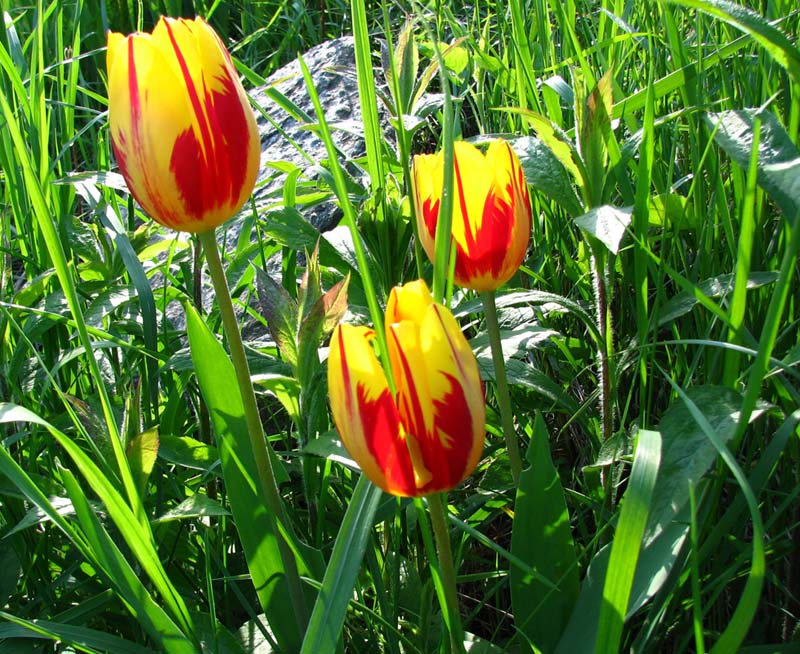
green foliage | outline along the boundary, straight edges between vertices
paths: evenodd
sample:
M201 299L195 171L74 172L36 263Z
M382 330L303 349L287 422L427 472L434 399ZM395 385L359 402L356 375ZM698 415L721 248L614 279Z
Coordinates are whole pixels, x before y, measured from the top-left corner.
M377 351L384 352L382 306L393 284L434 274L416 241L409 173L411 156L447 146L450 136L484 142L500 134L512 142L531 186L534 221L530 251L522 269L496 299L516 432L529 465L515 488L491 387L484 458L474 476L451 494L446 508L467 648L469 652L793 652L800 630L797 528L800 401L797 262L800 249L800 65L797 3L688 0L660 3L514 1L395 3L177 0L34 1L7 5L0 35L0 573L0 651L173 652L448 652L428 522L413 503L385 497L361 477L338 439L326 410L326 336L337 319L375 324ZM325 38L353 33L366 147L362 160L340 162L320 107L307 117L273 91L270 96L322 136L329 154L318 179L276 165L287 190L265 212L244 211L242 236L225 250L228 283L245 328L246 350L284 511L282 520L267 511L216 303L202 305L203 261L196 242L152 225L130 197L112 159L106 124L105 32L150 28L161 13L204 16L217 29L250 85ZM486 387L496 385L482 306L475 293L445 292L474 349ZM283 534L302 577L312 621L302 634L285 590L278 535ZM301 194L337 201L345 229L321 235L304 217ZM281 252L286 263L280 281L266 273Z

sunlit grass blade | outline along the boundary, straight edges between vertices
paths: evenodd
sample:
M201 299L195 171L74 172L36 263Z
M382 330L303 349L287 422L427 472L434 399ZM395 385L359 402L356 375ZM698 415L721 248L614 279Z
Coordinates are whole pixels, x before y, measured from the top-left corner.
M599 620L595 651L599 654L618 654L624 623L642 543L642 539L650 510L650 505L661 459L661 436L659 432L640 429L634 461L615 532L603 589L603 599Z

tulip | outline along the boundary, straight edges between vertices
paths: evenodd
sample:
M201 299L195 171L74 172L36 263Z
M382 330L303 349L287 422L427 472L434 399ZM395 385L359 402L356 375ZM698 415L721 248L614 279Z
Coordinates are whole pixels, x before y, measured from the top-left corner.
M457 322L448 309L434 302L424 281L420 280L392 289L388 303L385 320L390 363L396 390L392 393L386 374L372 348L373 330L366 327L341 324L333 332L328 361L328 386L333 419L346 448L368 478L386 492L399 496L416 497L449 490L461 483L476 467L481 455L485 431L485 404L476 359Z
M494 291L513 276L523 261L529 241L531 228L531 210L527 184L519 159L506 141L498 139L491 143L485 155L473 145L460 141L454 143L454 202L452 224L452 237L456 244L455 281L458 285L478 291ZM419 237L428 257L434 260L434 239L440 206L444 173L444 157L442 152L434 155L417 155L414 159L412 173Z
M121 172L132 194L149 215L164 226L187 232L201 232L212 230L235 214L252 193L259 167L260 143L254 116L229 54L212 28L201 17L194 20L161 18L152 33L135 33L128 36L110 32L107 41L107 60L109 95L109 123L113 150Z

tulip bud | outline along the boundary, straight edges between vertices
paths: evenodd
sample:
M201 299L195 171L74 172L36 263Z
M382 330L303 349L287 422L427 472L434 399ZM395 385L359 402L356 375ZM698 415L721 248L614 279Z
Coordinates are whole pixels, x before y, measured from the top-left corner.
M421 280L392 289L386 312L386 332L396 395L391 393L386 374L372 349L373 331L365 327L340 324L332 336L328 365L329 396L334 421L346 448L368 478L385 491L394 495L416 497L449 490L461 483L476 467L481 455L485 432L485 403L476 359L458 324L448 309L434 302L425 283Z
M260 143L254 116L229 54L212 28L201 17L194 20L161 18L152 33L135 33L126 37L110 31L107 41L107 59L109 98L109 122L112 145L119 168L132 194L147 213L162 225L186 232L201 232L213 229L231 217L240 209L252 192L259 167Z
M454 201L452 225L452 237L456 244L455 281L458 285L479 291L495 291L516 273L525 256L531 232L531 209L527 184L519 159L506 141L498 139L491 143L485 155L473 145L460 141L454 143ZM434 240L444 178L444 157L442 152L434 155L418 155L414 158L412 174L419 238L429 258L434 259Z

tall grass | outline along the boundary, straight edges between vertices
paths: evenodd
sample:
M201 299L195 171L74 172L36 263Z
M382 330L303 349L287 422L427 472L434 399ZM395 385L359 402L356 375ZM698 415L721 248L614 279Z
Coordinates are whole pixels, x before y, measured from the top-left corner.
M798 537L798 233L800 173L800 14L791 0L748 3L750 11L716 0L641 3L523 0L506 3L171 1L34 1L5 5L0 40L0 617L0 652L251 652L262 641L275 651L449 651L426 542L429 526L420 505L382 495L362 480L336 437L326 409L324 348L305 352L314 365L298 372L250 301L271 287L255 284L268 257L313 250L318 235L292 206L238 216L259 239L227 248L228 282L237 305L263 328L246 346L285 507L282 529L303 575L311 619L306 633L284 631L262 585L272 569L269 553L254 561L250 547L269 549L258 506L250 507L253 523L237 518L249 480L246 460L232 478L238 452L210 411L227 396L208 392L226 373L218 308L190 315L191 347L173 307L193 303L203 282L195 241L155 227L130 198L114 168L106 125L105 32L151 28L159 14L206 16L250 79L263 78L314 44L341 34L356 34L360 99L387 107L396 127L385 134L373 112L365 112L366 159L327 163L331 177L301 180L340 202L365 250L358 260L320 241L320 293L350 274L350 319L368 321L394 285L433 272L413 237L409 179L410 155L443 147L443 133L480 142L499 134L513 141L531 183L534 222L530 249L522 270L497 297L517 432L528 465L515 487L491 391L485 456L474 476L449 495L448 511L464 628L475 652L796 652L800 588ZM495 383L480 297L455 289L450 305L471 340L488 387ZM300 271L286 264L281 282L289 298L306 297ZM209 366L194 366L199 348L209 355Z

